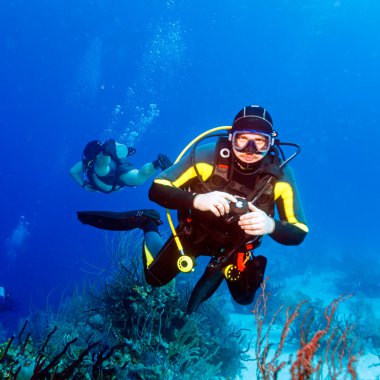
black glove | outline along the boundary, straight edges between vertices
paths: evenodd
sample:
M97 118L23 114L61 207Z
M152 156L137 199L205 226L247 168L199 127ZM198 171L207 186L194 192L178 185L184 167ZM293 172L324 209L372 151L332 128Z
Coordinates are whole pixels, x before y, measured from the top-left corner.
M157 160L153 161L153 165L155 169L162 168L160 169L165 170L169 167L172 166L172 162L171 161L166 155L162 154L158 154Z

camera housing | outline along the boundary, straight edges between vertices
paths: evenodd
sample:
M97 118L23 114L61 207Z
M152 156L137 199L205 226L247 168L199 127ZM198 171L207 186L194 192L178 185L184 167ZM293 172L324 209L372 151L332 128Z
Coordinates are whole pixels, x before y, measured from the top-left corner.
M239 220L240 216L249 212L248 202L245 198L236 196L234 197L237 198L237 202L233 203L231 201L230 206L230 211L225 217L225 222L229 224L237 222Z

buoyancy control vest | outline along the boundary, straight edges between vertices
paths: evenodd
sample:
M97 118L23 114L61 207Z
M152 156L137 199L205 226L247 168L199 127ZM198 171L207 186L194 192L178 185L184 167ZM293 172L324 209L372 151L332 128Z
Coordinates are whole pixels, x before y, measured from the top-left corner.
M268 214L273 215L274 201L274 180L279 179L283 177L283 172L280 167L281 161L276 154L269 152L255 169L251 171L239 169L235 160L228 139L221 137L218 142L215 149L214 168L213 172L209 178L204 182L200 180L191 185L191 191L203 193L205 189L209 192L212 191L222 191L245 198L249 201L253 201L256 207L260 208ZM270 178L275 179L268 183Z
M128 160L125 158L119 158L117 154L116 145L116 140L110 139L102 144L102 152L111 158L110 166L110 170L108 174L103 176L98 175L95 171L95 159L89 160L82 159L83 165L83 170L85 174L87 182L92 186L98 190L104 193L109 193L113 191L117 188L120 188L126 185L120 182L118 177L126 171L121 169L123 165L130 165ZM107 191L99 188L94 180L94 175L102 182L107 185L112 186L112 188ZM128 147L128 157L135 154L136 150L132 147Z
M197 193L201 193L215 191L221 191L245 198L249 201L253 201L254 205L265 212L272 217L274 213L274 187L276 179L280 179L283 175L282 169L280 167L281 161L275 152L269 152L255 169L251 171L238 168L238 164L233 156L231 145L227 138L220 137L215 148L214 167L213 172L209 178L203 182L200 175L190 186L190 191ZM191 237L196 241L204 241L207 237L207 244L212 244L209 239L216 240L222 245L232 246L243 240L246 236L238 225L229 225L224 222L222 218L215 217L211 212L207 214L203 212L195 210L191 210L191 218L194 222L194 230L195 236Z

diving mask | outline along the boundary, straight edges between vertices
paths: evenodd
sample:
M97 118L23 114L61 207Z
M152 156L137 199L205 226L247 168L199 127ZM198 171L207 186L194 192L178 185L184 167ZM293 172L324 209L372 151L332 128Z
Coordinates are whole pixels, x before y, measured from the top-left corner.
M271 135L257 131L251 130L241 130L233 132L231 140L232 146L236 151L244 153L256 154L260 154L265 155L273 144L273 139Z

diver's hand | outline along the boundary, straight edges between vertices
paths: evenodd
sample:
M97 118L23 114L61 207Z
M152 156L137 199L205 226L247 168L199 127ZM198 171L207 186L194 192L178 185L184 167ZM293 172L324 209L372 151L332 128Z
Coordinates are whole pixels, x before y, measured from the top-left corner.
M215 191L209 193L203 194L197 194L194 199L193 203L193 207L201 211L210 211L217 216L222 216L230 211L229 201L236 203L237 199L232 195L225 192Z
M248 205L251 212L248 213L241 216L238 223L245 233L251 235L262 235L271 234L275 228L275 224L274 219L270 217L263 211L254 206L250 201Z

